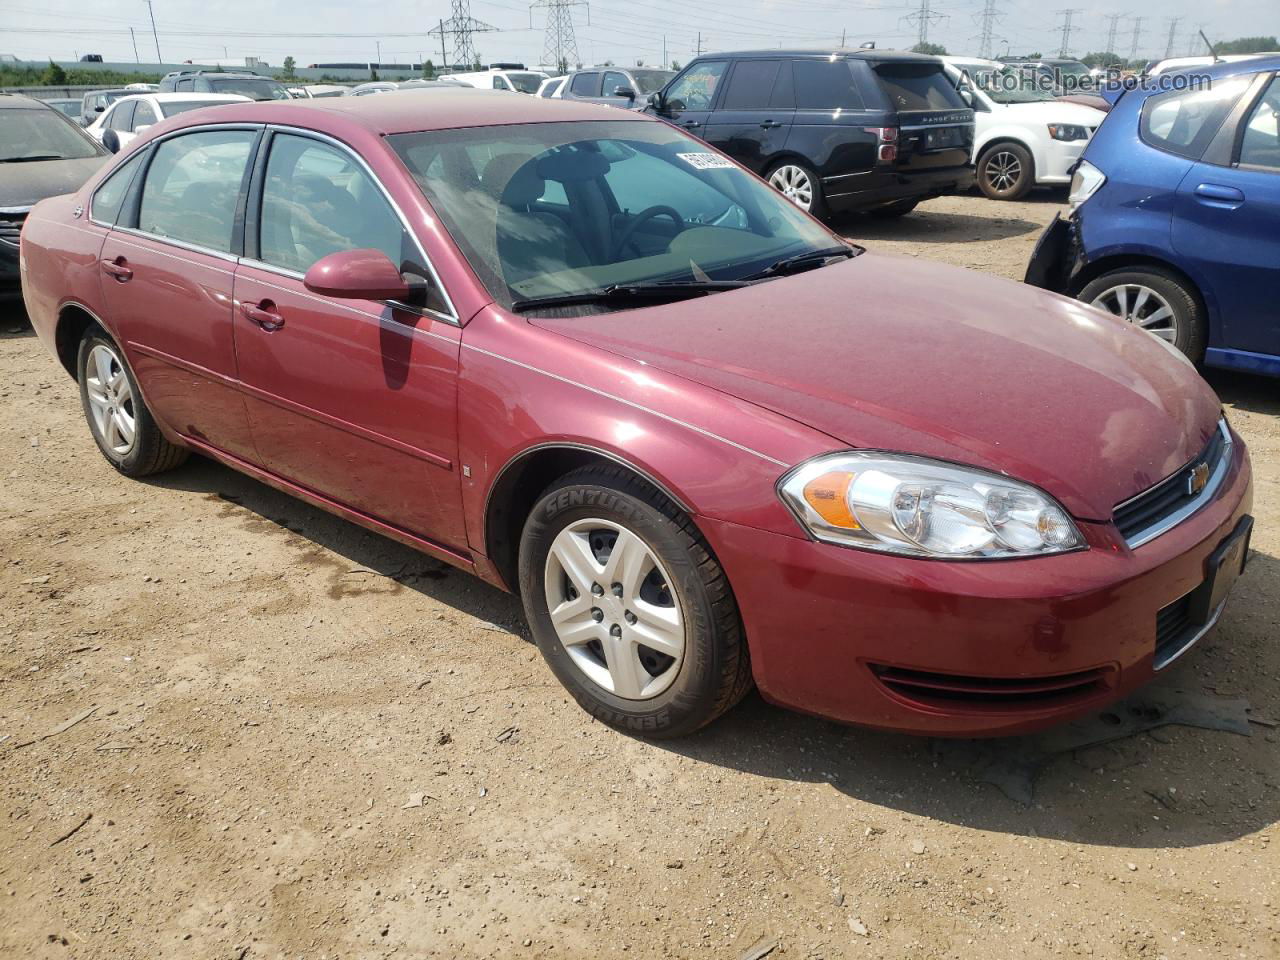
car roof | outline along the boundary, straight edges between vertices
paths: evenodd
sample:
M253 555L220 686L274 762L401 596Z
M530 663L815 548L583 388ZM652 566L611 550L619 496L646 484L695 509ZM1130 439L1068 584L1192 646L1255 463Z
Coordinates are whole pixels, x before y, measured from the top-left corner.
M382 96L319 98L250 102L219 107L218 116L223 123L245 122L291 124L330 133L354 126L378 135L473 127L544 122L605 120L659 122L635 111L623 111L611 106L571 100L514 96L508 92L465 88L436 91L430 98Z
M225 102L250 101L248 97L238 94L207 93L199 91L159 92L136 91L121 100L140 99L152 99L160 103L173 102L189 102L193 100L204 102Z
M696 59L701 60L763 58L824 56L850 59L860 59L877 62L941 62L939 57L907 51L880 49L818 48L763 49L705 54Z
M1259 73L1280 69L1280 54L1273 54L1250 57L1238 60L1226 61L1205 65L1201 68L1203 73L1211 77L1230 76L1248 73Z

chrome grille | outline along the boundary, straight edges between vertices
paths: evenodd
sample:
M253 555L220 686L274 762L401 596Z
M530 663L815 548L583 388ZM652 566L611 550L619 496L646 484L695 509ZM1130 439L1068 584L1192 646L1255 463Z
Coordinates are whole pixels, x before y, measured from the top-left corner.
M1114 522L1130 548L1135 548L1155 538L1185 519L1213 497L1225 476L1229 465L1232 442L1225 420L1220 420L1217 429L1200 454L1174 474L1135 497L1117 506L1113 515ZM1203 471L1202 483L1197 488L1195 474Z
M26 213L5 212L0 215L0 241L13 246L17 246L22 225L26 217Z

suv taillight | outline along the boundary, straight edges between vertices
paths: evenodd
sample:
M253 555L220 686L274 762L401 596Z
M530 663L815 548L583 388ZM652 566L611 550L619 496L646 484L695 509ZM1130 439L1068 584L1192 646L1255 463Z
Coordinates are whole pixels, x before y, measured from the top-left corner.
M884 164L893 164L897 158L897 152L898 128L888 127L870 127L864 128L865 132L875 134L877 138L877 162Z

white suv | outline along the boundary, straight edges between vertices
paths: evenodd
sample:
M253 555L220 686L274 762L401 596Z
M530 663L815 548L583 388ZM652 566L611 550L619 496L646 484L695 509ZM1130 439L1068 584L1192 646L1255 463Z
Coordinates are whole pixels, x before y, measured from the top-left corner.
M1026 195L1036 185L1067 185L1070 181L1070 171L1106 114L1095 108L1059 100L1053 91L1036 86L1035 77L996 61L950 57L943 57L948 75L971 100L975 113L974 163L977 185L988 198L1013 201Z

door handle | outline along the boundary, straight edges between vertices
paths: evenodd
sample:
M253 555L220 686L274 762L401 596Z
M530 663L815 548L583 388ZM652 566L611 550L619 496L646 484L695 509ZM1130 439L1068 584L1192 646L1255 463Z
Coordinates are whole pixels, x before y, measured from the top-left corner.
M701 126L701 122L699 121L688 120L682 122L682 126L689 129L695 128Z
M241 301L240 310L244 317L264 330L270 332L277 330L284 326L285 322L284 318L276 312L274 303L268 299L255 304Z
M133 275L132 269L128 267L126 257L119 256L113 259L104 258L100 261L103 272L115 278L118 283L125 283L132 279Z
M1233 187L1211 183L1201 183L1195 188L1194 193L1198 201L1209 206L1234 208L1244 203L1246 195L1240 190Z
M766 120L760 123L760 127L763 129L774 129L784 126L780 121L772 120Z

